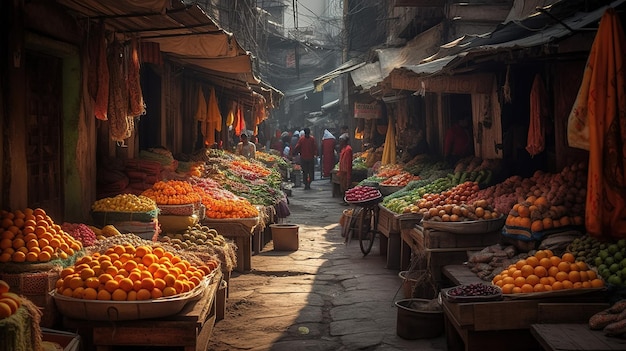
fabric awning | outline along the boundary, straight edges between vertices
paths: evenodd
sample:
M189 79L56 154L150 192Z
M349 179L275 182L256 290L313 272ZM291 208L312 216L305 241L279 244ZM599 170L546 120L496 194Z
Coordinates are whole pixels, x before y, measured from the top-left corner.
M202 71L213 76L218 76L231 80L238 80L257 87L250 89L263 91L263 83L254 73L252 54L241 47L232 33L225 31L196 4L186 4L179 0L57 0L57 2L71 10L77 17L89 20L103 20L107 30L114 32L119 39L125 39L136 36L142 41L158 43L160 51L175 61L193 69ZM282 94L274 89L270 89L275 96L268 100L279 100Z
M314 79L314 88L316 92L320 92L325 84L341 75L342 74L350 72L366 64L365 63L356 59L350 59L338 67L331 71Z
M402 81L407 79L395 79L409 72L422 77L429 77L446 74L454 74L453 69L479 56L488 56L500 52L518 48L528 48L546 44L563 38L594 23L600 19L607 8L622 5L626 0L616 0L605 6L586 12L579 11L583 7L573 5L569 0L567 5L559 1L544 11L550 11L550 15L539 12L533 13L525 19L520 21L510 21L499 26L494 32L475 36L464 36L442 46L437 53L423 60L419 64L407 65L397 68L392 72L391 87L395 89L409 89ZM416 81L412 86L412 90L421 91L424 85ZM559 18L561 22L555 21L553 17Z

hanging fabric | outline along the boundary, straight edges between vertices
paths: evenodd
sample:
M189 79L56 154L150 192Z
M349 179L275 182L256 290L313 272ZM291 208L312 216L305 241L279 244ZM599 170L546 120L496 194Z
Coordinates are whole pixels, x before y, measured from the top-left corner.
M589 149L589 158L585 214L585 224L587 232L594 237L615 238L626 238L626 167L624 146L626 142L626 80L625 76L626 38L618 15L614 9L610 8L603 13L590 53L584 73L581 86L568 120L568 141L571 146Z
M207 108L207 102L205 98L202 86L199 86L198 89L197 106L195 114L195 119L201 122L201 126L200 130L202 135L204 139L205 145L207 145L207 138L206 129L208 117Z
M237 107L237 103L234 101L233 100L230 104L229 112L228 112L226 120L226 126L229 127L233 125L235 117L235 111Z
M548 117L548 110L547 101L548 97L542 80L540 75L536 73L530 93L530 122L528 132L526 149L531 156L534 156L544 151L545 145L545 122Z
M212 86L210 93L208 104L207 113L207 119L205 129L206 134L205 136L207 145L211 147L216 141L215 136L215 132L221 132L221 128L222 120L221 114L219 110L219 105L215 94L215 90Z
M104 120L109 119L107 114L109 99L109 71L107 61L107 47L103 22L96 25L93 25L93 30L89 33L88 46L89 57L88 80L88 88L89 94L94 101L94 114L97 119Z
M388 123L383 151L383 157L382 155L381 165L396 164L396 148L395 131L395 127L393 123L393 117L388 117Z
M141 88L140 77L140 65L138 41L137 37L132 37L130 44L127 68L128 66L128 75L127 73L128 81L129 103L129 116L140 116L146 113L144 100Z
M107 113L109 122L109 134L112 140L121 142L131 136L134 129L134 118L128 115L128 88L125 69L126 63L126 57L124 47L120 42L114 41L108 48L107 58L110 77L109 96L108 109Z

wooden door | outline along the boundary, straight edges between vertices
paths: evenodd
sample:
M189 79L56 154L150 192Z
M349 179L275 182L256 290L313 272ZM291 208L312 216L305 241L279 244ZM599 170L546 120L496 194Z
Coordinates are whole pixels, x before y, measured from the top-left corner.
M63 212L62 161L62 149L61 144L62 134L62 59L39 53L29 52L26 57L27 79L26 95L27 107L25 140L27 153L28 206L32 208L41 207L57 222L62 221Z

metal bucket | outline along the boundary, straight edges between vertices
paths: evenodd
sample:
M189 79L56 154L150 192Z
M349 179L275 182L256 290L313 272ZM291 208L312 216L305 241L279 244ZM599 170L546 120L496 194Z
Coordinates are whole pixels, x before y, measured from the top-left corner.
M396 332L399 337L410 340L426 338L433 338L442 334L444 330L444 318L442 310L422 310L421 307L429 304L431 300L423 299L403 299L395 302L397 309L397 319Z

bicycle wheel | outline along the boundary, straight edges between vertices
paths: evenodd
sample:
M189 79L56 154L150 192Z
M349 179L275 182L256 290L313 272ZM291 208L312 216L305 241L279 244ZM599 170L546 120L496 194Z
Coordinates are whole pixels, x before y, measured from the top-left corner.
M361 207L358 207L353 210L352 215L346 230L344 232L344 242L347 246L351 240L353 236L355 237L359 235L361 216L363 212Z
M367 215L364 215L367 224L363 228L362 226L363 231L359 231L359 242L361 250L364 256L370 253L373 246L374 241L376 234L376 228L373 227L372 222L374 218L375 214L373 209L369 209L366 211Z

